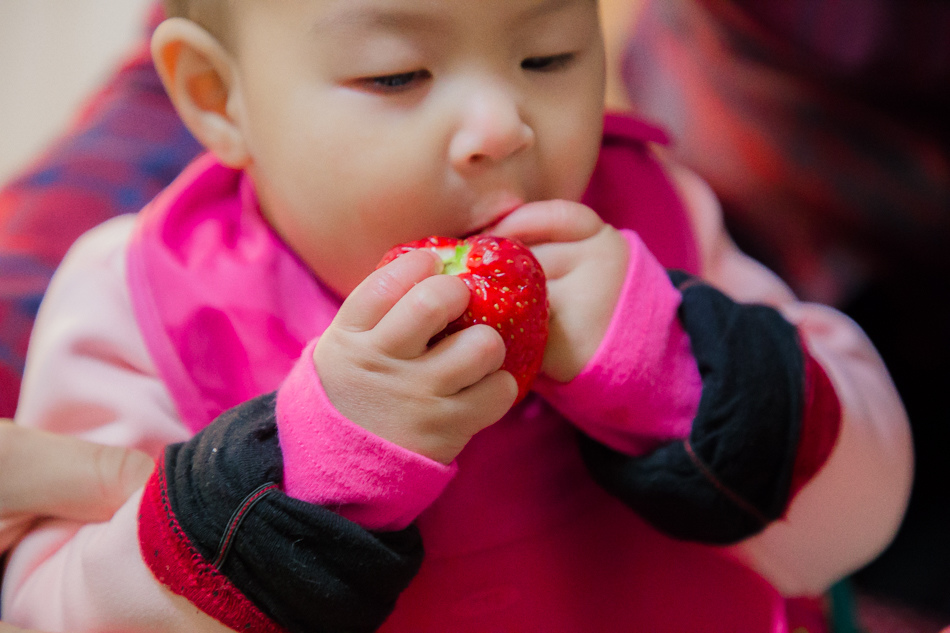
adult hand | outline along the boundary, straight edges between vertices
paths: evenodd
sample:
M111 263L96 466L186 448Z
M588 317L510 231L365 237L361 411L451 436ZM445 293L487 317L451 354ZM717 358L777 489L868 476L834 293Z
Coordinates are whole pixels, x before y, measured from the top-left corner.
M0 622L0 633L39 633L32 630L22 629L16 627L11 625Z
M74 438L22 427L0 417L0 552L4 551L20 537L36 517L53 517L88 522L108 520L133 492L144 484L154 467L154 461L146 454L138 451L95 444ZM16 629L0 628L1 633Z

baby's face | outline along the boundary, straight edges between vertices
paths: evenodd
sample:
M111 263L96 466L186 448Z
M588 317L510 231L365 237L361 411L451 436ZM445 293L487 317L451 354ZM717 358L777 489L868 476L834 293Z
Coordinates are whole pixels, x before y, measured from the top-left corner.
M595 0L269 0L237 4L235 52L239 100L232 105L245 130L253 160L249 168L260 195L264 214L295 251L332 288L345 297L392 245L432 235L461 236L484 229L524 202L554 198L579 199L585 188L598 153L603 111L604 56Z

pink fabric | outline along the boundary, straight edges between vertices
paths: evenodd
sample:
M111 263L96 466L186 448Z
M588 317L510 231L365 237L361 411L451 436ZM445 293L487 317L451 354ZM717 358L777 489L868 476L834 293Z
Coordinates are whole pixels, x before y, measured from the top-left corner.
M226 407L275 388L289 374L278 394L278 425L290 492L320 501L369 526L399 526L416 517L427 552L419 574L400 599L383 631L452 631L525 630L710 630L785 631L784 601L767 582L721 550L676 542L661 536L591 481L577 451L574 425L533 393L498 422L474 437L456 461L457 475L357 429L327 403L305 344L326 328L339 304L280 243L261 218L248 180L204 157L144 213L129 252L130 290L145 340L188 423L197 431ZM612 330L592 367L556 401L586 426L606 429L612 441L621 442L623 428L639 436L629 447L642 450L651 439L685 433L683 418L695 405L695 369L682 354L685 338L671 318L677 299L662 266L696 270L698 260L688 219L663 171L643 146L644 140L661 140L652 129L629 120L608 118L603 153L585 201L618 227L636 230L657 254L657 262L632 238L631 270ZM661 370L683 372L643 407L622 405L615 377L653 375L643 364L657 362L672 348L674 360ZM603 406L616 416L608 427L587 414ZM628 318L658 331L648 332L620 323ZM670 420L658 414L668 404L675 413ZM659 347L643 344L654 337Z
M604 126L604 139L596 168L582 202L595 210L607 223L620 229L635 230L663 267L680 269L693 274L699 274L699 255L690 222L677 193L670 184L663 168L649 151L643 151L643 143L665 145L668 141L665 133L638 120L618 115L607 115Z
M370 529L381 530L398 530L406 527L441 494L456 470L455 466L446 466L381 439L348 420L335 409L323 390L312 359L315 342L306 348L278 393L277 414L281 448L285 463L284 486L287 495L326 507Z

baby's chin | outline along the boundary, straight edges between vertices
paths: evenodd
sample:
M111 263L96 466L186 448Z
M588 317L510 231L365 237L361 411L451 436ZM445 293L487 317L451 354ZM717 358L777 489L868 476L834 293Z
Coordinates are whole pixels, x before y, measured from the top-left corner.
M320 284L334 295L341 301L350 295L355 288L373 271L373 264L369 265L368 269L364 270L365 266L349 263L343 264L342 262L338 265L315 265L310 262L307 266L313 275L319 280Z

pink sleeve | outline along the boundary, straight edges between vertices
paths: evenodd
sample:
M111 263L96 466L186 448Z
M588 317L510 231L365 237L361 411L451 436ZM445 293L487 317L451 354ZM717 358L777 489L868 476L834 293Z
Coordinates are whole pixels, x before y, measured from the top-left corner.
M124 280L124 246L133 220L128 216L112 220L79 239L52 280L35 326L16 422L22 425L70 435L101 443L138 448L157 456L163 445L187 439L191 434L178 422L172 403L154 371L134 323ZM185 600L167 591L152 575L140 555L136 521L140 496L138 492L108 522L83 526L60 521L43 523L28 535L10 555L4 579L1 609L5 622L37 630L216 631L225 629Z
M6 623L49 631L109 630L134 631L228 631L226 627L196 609L190 602L170 592L157 582L141 558L136 529L136 520L141 493L136 493L109 522L83 526L62 522L49 522L30 534L11 558L5 574L2 612Z
M591 361L574 380L564 384L539 377L535 389L566 417L592 437L618 451L630 455L642 455L664 442L688 436L698 406L702 385L697 365L690 348L689 339L676 316L681 297L662 267L634 232L625 229L623 233L629 246L628 272L613 316L604 339Z
M323 390L312 360L315 340L305 350L278 392L277 405L277 423L284 463L284 487L288 495L328 508L368 529L377 530L398 530L406 527L439 496L456 471L456 465L446 466L384 440L351 422L336 410Z

